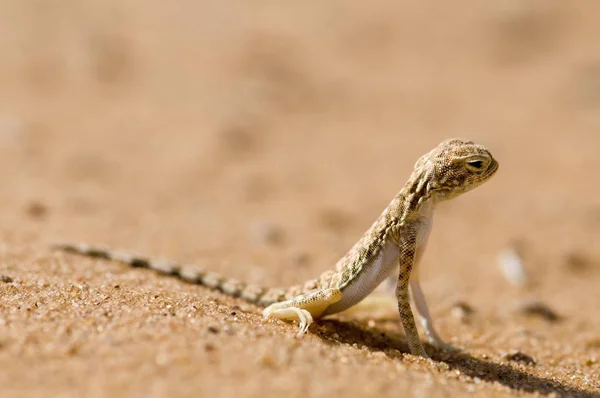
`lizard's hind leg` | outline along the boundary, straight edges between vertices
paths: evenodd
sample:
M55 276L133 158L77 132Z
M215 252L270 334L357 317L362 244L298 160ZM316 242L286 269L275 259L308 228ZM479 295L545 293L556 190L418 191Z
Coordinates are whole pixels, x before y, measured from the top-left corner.
M342 298L342 294L340 290L331 288L316 291L298 296L290 300L272 304L263 311L264 318L274 318L289 321L298 320L300 329L297 335L300 336L306 333L314 318L318 318L325 310L329 306Z

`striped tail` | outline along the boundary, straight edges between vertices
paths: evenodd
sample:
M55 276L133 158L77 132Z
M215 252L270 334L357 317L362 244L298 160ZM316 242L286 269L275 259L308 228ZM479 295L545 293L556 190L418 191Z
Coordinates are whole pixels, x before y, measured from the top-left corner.
M147 258L133 254L85 244L58 243L51 246L55 250L82 255L89 257L121 262L137 268L146 268L157 272L161 274L175 276L187 282L202 285L214 290L220 291L232 297L238 297L250 303L265 307L271 304L292 298L295 289L282 289L264 288L252 285L230 278L225 277L215 272L205 271L200 267L192 265L181 265L171 261L155 258Z

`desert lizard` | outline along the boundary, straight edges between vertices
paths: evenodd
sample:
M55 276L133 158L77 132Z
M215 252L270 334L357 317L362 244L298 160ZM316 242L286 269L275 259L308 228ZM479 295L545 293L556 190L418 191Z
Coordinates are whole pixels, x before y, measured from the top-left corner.
M264 307L263 317L299 322L299 334L305 333L314 319L343 311L360 302L382 282L394 272L398 272L396 294L401 321L412 355L427 356L419 337L410 303L409 295L416 306L423 327L430 343L437 347L448 347L435 330L415 269L425 248L431 230L433 213L436 203L455 197L480 185L489 179L498 170L498 163L484 146L463 139L448 139L420 158L407 182L383 212L362 237L337 263L334 268L303 284L285 289L264 288L250 285L192 266L184 266L165 260L151 259L83 244L58 244L55 248L68 252L123 262L135 267L147 268L166 274L177 276L186 281L199 284Z

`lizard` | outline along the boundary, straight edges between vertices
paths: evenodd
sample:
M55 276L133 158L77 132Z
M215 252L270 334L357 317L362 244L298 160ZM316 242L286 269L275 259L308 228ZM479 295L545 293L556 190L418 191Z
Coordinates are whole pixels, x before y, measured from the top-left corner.
M196 283L265 308L262 316L288 321L299 321L299 335L306 333L313 320L343 311L359 303L387 278L393 277L397 272L396 295L400 317L411 354L428 358L420 338L411 306L411 299L415 305L423 328L430 344L437 348L451 349L436 331L419 282L417 267L425 249L432 225L434 209L437 203L453 198L482 184L492 177L498 169L498 164L486 147L464 139L453 138L444 141L418 159L407 182L366 232L338 262L335 266L303 284L283 289L258 287L191 265L181 265L168 260L152 259L123 252L85 244L59 243L53 247L62 251L125 263L131 266L150 269L164 274L176 276L187 282Z

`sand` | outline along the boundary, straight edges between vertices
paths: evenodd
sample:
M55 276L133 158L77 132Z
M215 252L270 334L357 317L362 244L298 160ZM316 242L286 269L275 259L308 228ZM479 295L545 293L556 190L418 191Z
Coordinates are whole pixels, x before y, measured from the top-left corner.
M0 3L0 397L296 397L409 396L413 397L509 396L600 397L600 245L599 133L600 129L600 4L593 2L495 2L467 1L421 3L400 1L296 2L83 1L47 3L21 0ZM390 290L381 290L377 304L357 314L345 314L318 322L303 339L295 339L296 325L262 320L259 308L205 288L110 262L54 253L47 247L54 241L90 242L199 265L237 278L268 286L286 286L310 278L328 268L359 238L404 183L416 159L444 139L458 135L488 146L501 165L498 174L486 185L438 208L431 240L420 270L424 290L441 336L460 350L453 354L428 348L431 361L409 356ZM498 265L516 251L527 275L521 285L506 279Z

